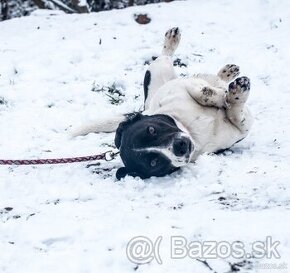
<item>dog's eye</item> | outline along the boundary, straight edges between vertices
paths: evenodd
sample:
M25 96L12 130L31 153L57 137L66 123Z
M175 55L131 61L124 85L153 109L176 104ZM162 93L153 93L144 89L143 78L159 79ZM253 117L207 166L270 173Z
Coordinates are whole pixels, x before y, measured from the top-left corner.
M147 129L148 131L151 135L155 135L156 133L155 128L153 126L149 126Z
M153 159L153 161L152 159L150 163L151 167L155 167L157 164L157 159Z

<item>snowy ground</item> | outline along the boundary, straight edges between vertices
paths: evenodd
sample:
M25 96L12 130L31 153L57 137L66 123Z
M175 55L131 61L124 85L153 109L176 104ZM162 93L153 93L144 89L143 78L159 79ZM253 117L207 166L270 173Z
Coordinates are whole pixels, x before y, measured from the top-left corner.
M182 40L176 56L189 66L176 68L180 74L190 75L197 72L215 72L226 63L236 63L252 81L252 91L249 103L256 117L252 133L225 155L202 155L197 162L168 177L144 181L128 177L117 183L113 175L122 162L118 159L109 163L102 162L100 167L86 168L87 164L32 167L0 167L0 272L101 272L181 272L185 273L218 272L290 272L290 266L290 132L290 106L289 48L290 2L286 0L196 1L166 3L86 15L50 15L46 12L39 12L29 17L0 22L0 158L11 159L78 156L96 154L109 149L113 142L113 134L92 135L70 139L68 131L85 122L111 115L114 111L123 113L140 109L143 99L142 81L147 61L160 52L164 33L169 27L178 26L182 29ZM252 256L244 259L220 258L205 261L186 258L178 260L170 258L170 238L174 235L184 236L188 241L242 241L248 250L256 240L264 241L268 235L279 242L280 259L260 259ZM136 266L126 258L126 245L132 237L141 235L154 240L159 236L164 236L160 245L161 265L154 260L148 264ZM105 92L92 92L100 86L114 85L125 94L123 103L113 106ZM139 25L134 20L134 13L147 12L152 19L149 25ZM263 269L269 267L280 266L280 269ZM107 173L98 168L113 169Z

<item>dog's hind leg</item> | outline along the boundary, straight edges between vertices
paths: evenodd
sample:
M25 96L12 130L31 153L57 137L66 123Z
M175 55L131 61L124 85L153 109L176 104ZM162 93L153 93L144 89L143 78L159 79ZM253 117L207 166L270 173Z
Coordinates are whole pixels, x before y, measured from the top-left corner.
M173 55L177 48L179 44L181 38L181 34L179 28L177 27L170 29L165 33L165 37L163 46L162 55L169 56L173 56Z
M250 89L250 82L249 78L245 77L238 78L229 85L229 90L227 94L227 99L226 97L228 108L227 106L226 113L227 117L233 125L237 127L241 132L241 133L246 135L249 131L253 123L253 118L249 110L245 104L248 98Z
M109 117L105 119L100 119L72 130L70 133L71 137L83 136L88 134L91 133L99 133L101 132L106 133L115 132L121 122L122 122L126 119L126 115L118 114L117 115Z
M173 65L173 62L171 58L178 46L181 37L179 28L172 28L166 32L161 56L151 63L145 74L144 81L144 87L145 109L149 103L154 92L167 82L176 78L177 78Z

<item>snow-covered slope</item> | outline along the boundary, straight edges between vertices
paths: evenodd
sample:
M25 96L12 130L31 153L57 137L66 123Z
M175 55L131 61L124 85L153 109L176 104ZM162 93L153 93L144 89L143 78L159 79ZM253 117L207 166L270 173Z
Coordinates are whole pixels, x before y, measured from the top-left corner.
M78 156L96 154L109 149L113 143L113 134L90 135L71 139L68 132L83 123L110 116L114 112L123 113L141 109L143 99L142 83L147 61L159 54L165 30L178 25L182 30L182 40L176 56L188 67L177 67L178 73L188 75L199 72L214 73L227 62L240 65L243 74L251 77L252 91L249 102L256 119L251 135L224 155L203 155L197 162L170 176L163 178L153 178L146 181L129 177L120 182L115 181L114 175L121 162L118 158L112 162L86 168L87 164L29 167L0 167L0 272L102 272L181 272L185 273L218 272L289 272L290 264L290 167L290 106L289 48L290 2L286 0L204 1L191 1L166 3L86 15L67 15L38 12L31 16L0 23L0 158L10 159ZM269 260L250 257L244 259L220 258L203 261L187 258L177 260L170 258L170 237L174 235L184 236L188 241L242 241L248 250L256 240L264 241L268 235L281 244L277 247L282 258ZM159 236L164 236L160 245L161 265L155 260L147 264L136 266L126 258L126 245L132 237L142 235L154 240ZM96 92L100 87L113 85L124 93L123 103L112 105L107 90ZM148 13L152 20L148 25L139 25L134 20L134 13ZM267 267L281 266L279 270L261 270Z

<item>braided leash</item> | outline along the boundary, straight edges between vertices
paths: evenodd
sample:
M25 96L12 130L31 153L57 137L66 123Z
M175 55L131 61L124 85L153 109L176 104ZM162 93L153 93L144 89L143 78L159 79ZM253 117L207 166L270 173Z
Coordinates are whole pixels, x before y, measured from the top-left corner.
M0 159L0 165L34 165L55 164L61 164L72 163L89 161L96 160L103 160L110 161L114 159L119 152L108 151L98 155L88 156L69 158L49 159L41 159L21 160L4 160Z

